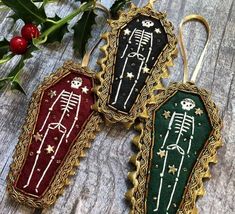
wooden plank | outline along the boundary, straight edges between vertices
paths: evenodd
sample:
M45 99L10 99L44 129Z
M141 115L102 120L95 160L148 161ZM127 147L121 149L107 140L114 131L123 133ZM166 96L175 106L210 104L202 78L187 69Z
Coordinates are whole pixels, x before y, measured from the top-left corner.
M168 17L174 24L177 32L177 27L184 16L193 13L199 13L208 19L212 28L212 38L205 58L203 67L198 79L198 85L208 89L212 94L214 101L219 105L224 122L224 147L219 150L219 163L212 167L212 179L205 184L207 195L197 202L200 213L211 214L231 214L235 212L234 198L235 180L233 174L235 166L234 156L235 148L235 60L235 7L234 0L201 0L197 1L187 0L162 0L155 3L157 9L168 12ZM72 179L72 185L65 189L65 193L61 196L53 207L43 211L43 213L57 214L61 213L96 214L113 213L111 214L128 213L130 207L123 197L128 188L127 173L131 168L128 162L129 158L134 152L130 142L135 133L133 130L127 131L120 124L104 129L99 133L87 155L82 161L77 174ZM80 61L73 53L72 46L72 37L68 34L61 44L55 44L45 47L38 51L32 59L27 62L22 77L23 84L28 95L25 97L17 93L5 92L0 95L0 209L0 213L15 213L24 214L33 213L33 209L22 206L9 199L5 190L6 184L6 178L14 149L20 132L20 128L24 120L32 92L43 78L61 66L63 62L69 59ZM205 32L199 24L191 23L185 29L185 40L189 54L189 65L191 72L195 66L203 47L205 39ZM0 36L6 36L9 40L14 33L20 31L21 23L12 26L12 21L6 18L7 12L0 12ZM179 56L175 61L175 65L171 70L171 79L165 82L182 80L182 61ZM56 6L50 6L47 11L51 14L56 11L63 16L74 8L60 3ZM96 63L101 54L97 48L92 58L90 65L92 69L98 70ZM16 62L14 61L0 67L1 76L7 73ZM103 26L101 22L99 27L93 31L96 39ZM110 6L110 0L102 0L104 5ZM141 1L139 5L144 5L145 1ZM91 40L91 46L95 40ZM135 0L136 4L140 0Z

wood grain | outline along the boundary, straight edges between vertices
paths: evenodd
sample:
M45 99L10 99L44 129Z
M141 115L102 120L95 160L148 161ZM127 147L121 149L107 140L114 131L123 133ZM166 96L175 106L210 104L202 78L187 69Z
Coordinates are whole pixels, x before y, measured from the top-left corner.
M212 38L204 62L202 71L198 77L198 85L207 89L211 92L213 98L220 108L224 123L223 137L224 147L219 150L219 163L211 168L212 178L209 182L204 182L207 192L206 196L199 200L197 204L201 214L235 214L235 179L234 175L235 165L234 155L235 151L235 26L235 0L173 0L160 0L155 3L156 9L167 12L169 18L177 28L182 18L186 15L193 13L199 13L207 18L212 28ZM87 155L82 161L77 174L71 179L72 183L53 207L43 211L44 214L115 214L128 213L129 206L123 196L129 185L127 178L127 173L131 169L128 163L129 158L134 152L130 141L136 133L132 130L127 131L120 124L110 127L105 127L98 135ZM33 209L18 204L9 198L5 189L6 185L6 178L14 149L17 142L21 126L24 120L32 92L43 79L62 65L65 60L72 59L77 62L81 61L73 54L71 34L67 34L62 43L44 47L33 56L27 63L22 74L23 85L27 93L27 97L20 94L7 91L0 94L0 214L25 214L34 213ZM205 30L197 23L190 23L185 29L185 40L189 54L190 71L194 68L202 50L205 39ZM6 18L9 12L0 12L0 36L10 39L13 34L19 33L22 22L13 25L12 21ZM52 15L56 12L63 17L76 6L74 5L67 6L66 2L53 6L49 5L47 12ZM175 66L171 70L171 80L164 81L167 85L169 81L182 81L182 61L179 56L175 61ZM100 70L95 61L102 55L97 48L92 57L90 67L95 70ZM95 39L104 28L104 18L97 18L100 26L92 31ZM0 67L0 76L5 75L16 61L14 60L9 63ZM109 7L111 4L109 0L102 0L103 4ZM135 0L140 6L146 4L142 1ZM90 45L94 44L94 39L90 43Z

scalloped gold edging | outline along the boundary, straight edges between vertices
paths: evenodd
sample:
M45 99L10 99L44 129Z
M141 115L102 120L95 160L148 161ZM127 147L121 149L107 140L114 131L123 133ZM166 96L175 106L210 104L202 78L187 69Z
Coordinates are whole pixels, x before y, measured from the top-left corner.
M38 105L39 105L41 96L44 90L56 81L64 76L73 70L73 71L93 77L94 73L90 71L86 68L82 68L81 66L70 61L68 61L59 69L54 73L44 79L32 96L32 100L29 107L27 117L24 125L22 128L22 132L19 138L19 143L17 144L15 152L13 157L13 161L11 165L7 180L7 188L11 197L23 204L27 205L31 207L39 208L43 208L47 207L51 205L56 201L57 197L63 193L65 185L69 185L69 176L75 175L75 167L79 166L79 162L78 158L86 157L84 150L91 147L91 142L95 137L97 132L100 131L100 125L103 121L101 117L98 112L93 112L89 119L89 120L75 143L72 147L70 153L66 158L63 165L58 172L54 178L47 192L40 198L36 198L25 195L18 191L14 186L15 181L19 174L23 163L27 153L28 143L28 137L32 131L34 127L33 125L37 118L38 112L39 110Z
M147 103L154 102L154 90L165 89L160 79L169 77L168 67L174 65L173 60L177 54L177 47L176 49L177 40L173 32L173 26L166 18L166 14L159 12L154 12L151 4L147 4L144 8L138 8L132 3L128 12L120 11L120 16L118 20L108 20L109 24L111 27L111 31L104 34L102 37L107 42L101 49L104 53L104 57L97 62L101 67L102 71L96 74L96 78L100 83L100 85L96 86L94 91L99 98L95 105L92 107L96 110L104 114L106 122L110 123L121 122L125 124L128 129L134 122L137 117L147 118L147 114L146 107ZM166 31L169 43L166 47L166 51L159 56L157 63L153 69L152 74L148 78L146 85L142 90L139 97L136 102L129 114L123 114L118 112L107 106L107 102L109 95L109 87L111 83L111 79L113 71L113 64L114 57L116 53L117 47L117 38L120 28L126 24L134 18L138 14L148 15L161 20L162 24Z
M222 146L222 138L221 136L222 122L219 116L218 110L211 98L209 94L206 90L197 88L193 83L189 82L185 84L179 83L172 83L168 89L158 95L158 99L157 104L148 106L148 110L149 118L140 124L137 129L140 133L133 141L135 145L137 145L139 152L131 158L131 162L135 165L137 171L130 172L128 176L133 185L133 186L126 194L126 198L131 202L131 209L130 214L142 214L146 213L146 190L147 178L149 163L149 157L151 149L152 139L153 117L153 112L164 104L164 102L178 90L195 93L199 95L203 101L208 113L213 129L213 134L209 137L207 145L202 151L195 165L190 177L180 205L177 214L197 214L198 212L196 205L196 201L199 196L203 196L205 193L203 182L203 178L210 178L210 174L209 163L217 163L217 149Z

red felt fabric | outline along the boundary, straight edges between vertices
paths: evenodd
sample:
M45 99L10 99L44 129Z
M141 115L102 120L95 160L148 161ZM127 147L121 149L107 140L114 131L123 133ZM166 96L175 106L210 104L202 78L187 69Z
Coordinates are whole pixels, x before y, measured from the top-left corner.
M28 139L30 142L27 157L21 171L15 184L16 188L25 193L37 197L41 197L46 192L56 173L59 170L67 156L71 147L79 136L82 129L92 112L91 107L94 103L94 95L91 91L93 84L92 79L88 76L71 71L68 75L64 77L48 88L42 95L39 114L35 124L35 131L30 135ZM66 99L75 95L81 95L80 109L78 113L77 122L75 119L79 101L73 100L72 105L69 106L73 108L68 111L63 110L68 103L66 105ZM80 77L82 80L82 85L78 88L71 88L71 83L76 77ZM53 148L54 152L48 153L46 150L49 144ZM38 133L42 135L42 140L36 140L34 136ZM86 86L90 90L86 93L82 92L82 89ZM55 105L48 117L49 109L55 101ZM56 102L56 100L64 89L65 90L64 94ZM56 92L56 96L51 96L51 91ZM38 157L37 155L37 151L41 151ZM31 181L29 180L32 171ZM71 129L70 135L67 137L70 131ZM54 159L50 158L54 155ZM44 123L44 128L40 130L43 126ZM72 91L73 95L70 95ZM73 123L74 127L72 129ZM58 151L56 153L57 147Z

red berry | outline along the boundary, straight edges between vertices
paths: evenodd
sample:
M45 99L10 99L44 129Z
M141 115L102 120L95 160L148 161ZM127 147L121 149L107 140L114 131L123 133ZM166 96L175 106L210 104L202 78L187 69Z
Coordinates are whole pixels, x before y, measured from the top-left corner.
M27 40L22 37L16 36L17 37L13 37L10 42L10 50L15 54L24 54L27 50L28 43Z
M25 24L22 29L21 32L22 38L23 36L26 40L30 41L34 38L35 38L39 37L40 33L36 25L32 24Z

